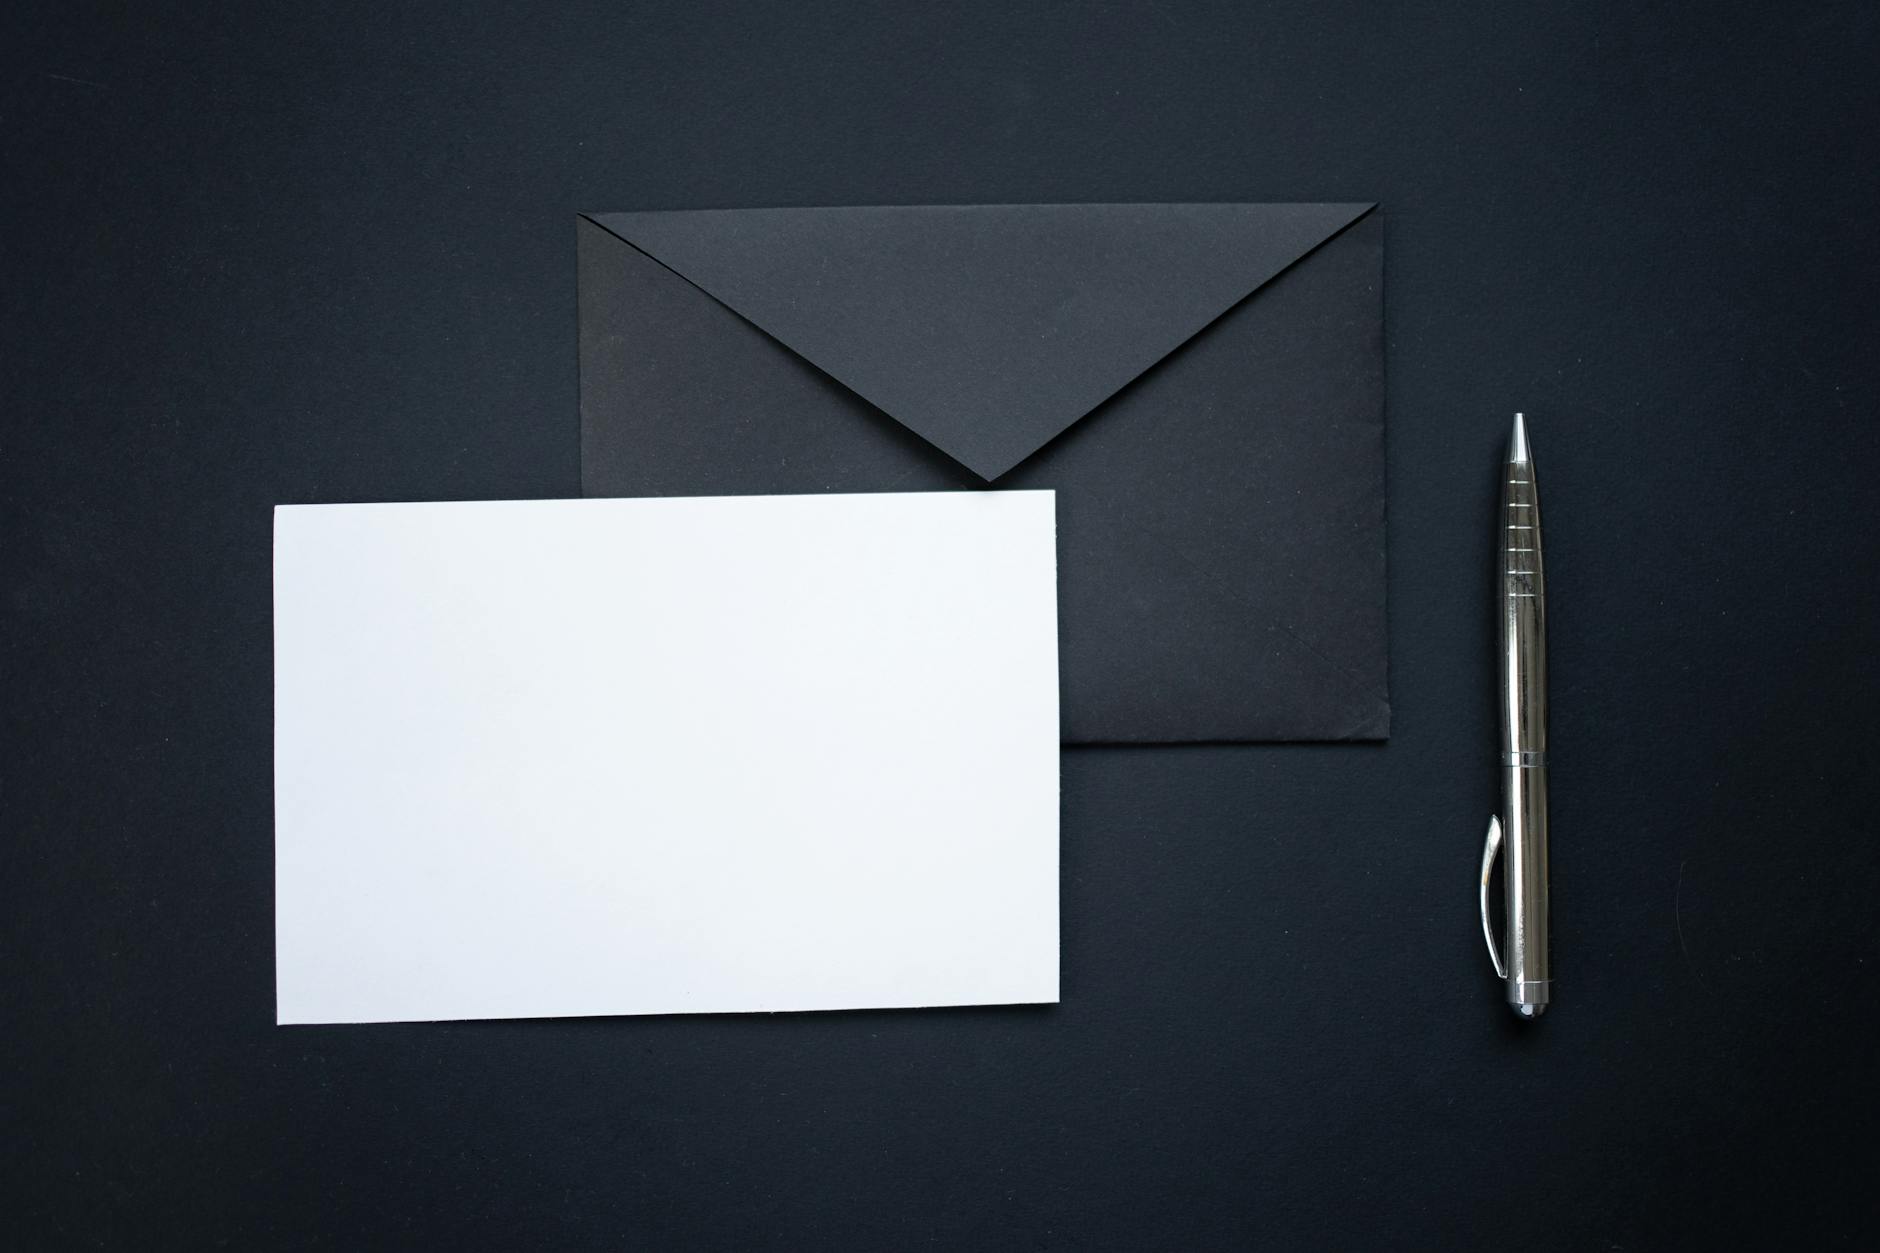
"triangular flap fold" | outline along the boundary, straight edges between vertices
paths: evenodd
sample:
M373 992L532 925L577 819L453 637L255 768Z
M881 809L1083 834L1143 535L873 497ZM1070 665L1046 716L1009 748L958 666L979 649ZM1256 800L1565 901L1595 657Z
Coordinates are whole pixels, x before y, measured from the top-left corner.
M988 481L1005 473L1286 268L1370 210L1370 204L1149 204L765 209L592 214L589 219L662 263Z

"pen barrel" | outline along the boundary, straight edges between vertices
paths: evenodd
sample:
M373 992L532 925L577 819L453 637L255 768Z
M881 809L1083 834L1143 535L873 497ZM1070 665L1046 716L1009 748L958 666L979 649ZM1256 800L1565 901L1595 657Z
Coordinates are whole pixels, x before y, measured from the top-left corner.
M1545 766L1503 766L1505 828L1502 854L1507 925L1505 955L1507 1001L1514 1006L1545 1006L1550 998L1549 914L1547 824L1547 771Z
M1539 500L1530 460L1508 463L1503 490L1500 601L1501 734L1504 826L1503 867L1507 924L1506 989L1509 1003L1534 1014L1549 1002L1549 942L1546 654L1546 603Z

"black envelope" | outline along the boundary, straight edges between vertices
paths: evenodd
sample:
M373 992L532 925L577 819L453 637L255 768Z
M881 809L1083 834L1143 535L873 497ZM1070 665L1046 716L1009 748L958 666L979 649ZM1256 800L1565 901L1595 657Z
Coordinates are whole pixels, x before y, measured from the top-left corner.
M578 220L583 492L596 497L1054 487L1058 493L1063 734L1067 743L1382 739L1388 734L1380 215L1364 204L1199 204L828 208L590 214Z

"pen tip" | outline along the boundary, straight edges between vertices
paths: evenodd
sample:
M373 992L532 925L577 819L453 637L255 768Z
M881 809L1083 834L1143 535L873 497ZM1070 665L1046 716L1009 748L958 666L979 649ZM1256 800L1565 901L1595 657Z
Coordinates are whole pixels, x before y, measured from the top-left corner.
M1530 453L1525 430L1524 415L1518 412L1514 416L1508 459L1510 463L1526 463L1530 461Z

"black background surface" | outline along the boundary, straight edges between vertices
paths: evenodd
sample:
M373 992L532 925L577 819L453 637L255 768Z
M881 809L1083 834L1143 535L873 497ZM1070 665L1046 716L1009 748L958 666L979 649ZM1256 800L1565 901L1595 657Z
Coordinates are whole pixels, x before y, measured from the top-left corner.
M1430 6L1315 4L473 7L15 4L0 22L0 224L4 225L0 679L0 1246L25 1249L466 1247L997 1248L1858 1246L1872 1223L1877 936L1874 495L1880 14L1871 4ZM280 1029L272 1026L269 507L276 502L577 495L573 213L604 207L1157 199L1381 201L1386 214L1393 730L1388 746L1082 749L1063 758L1063 1004L1057 1008ZM1496 458L1512 408L1529 411L1547 509L1552 626L1557 1005L1532 1031L1510 1021L1477 935L1473 876L1493 792L1488 593Z

